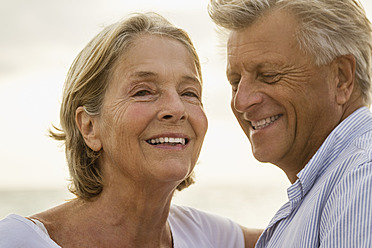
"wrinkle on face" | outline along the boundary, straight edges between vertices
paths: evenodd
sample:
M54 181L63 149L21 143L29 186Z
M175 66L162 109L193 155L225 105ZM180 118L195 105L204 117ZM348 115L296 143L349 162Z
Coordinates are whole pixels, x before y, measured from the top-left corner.
M102 161L106 162L107 173L116 178L120 178L119 174L131 181L148 179L163 180L183 180L192 170L198 157L207 127L207 120L201 103L202 91L201 80L198 76L198 72L192 56L182 43L173 39L149 35L140 40L128 51L119 58L113 70L105 96L99 121L104 152ZM164 149L156 148L146 141L158 135L165 135L169 133L182 134L189 138L188 146L179 153ZM172 123L165 118L161 119L161 113L174 116L184 111L186 117Z
M273 163L290 173L301 170L339 120L335 98L335 90L333 70L330 65L316 66L313 58L308 56L300 49L296 39L296 34L298 27L296 18L282 11L277 11L269 14L257 22L243 30L232 31L228 43L228 61L226 74L232 87L232 109L242 128L250 140L254 155L259 161ZM253 128L250 122L281 115L274 124L260 131Z

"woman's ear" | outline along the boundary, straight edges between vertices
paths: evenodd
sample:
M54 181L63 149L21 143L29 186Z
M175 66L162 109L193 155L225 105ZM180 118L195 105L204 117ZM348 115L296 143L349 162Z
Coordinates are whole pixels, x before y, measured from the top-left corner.
M76 109L75 118L75 120L87 146L91 148L93 151L97 151L97 152L102 149L102 144L99 137L99 129L98 124L95 119L91 116L87 114L83 106L81 106Z
M337 64L338 68L337 75L338 83L337 81L336 96L336 101L339 105L343 105L349 101L352 93L355 87L355 75L356 61L354 56L350 54L346 55L343 55L337 58L336 59Z

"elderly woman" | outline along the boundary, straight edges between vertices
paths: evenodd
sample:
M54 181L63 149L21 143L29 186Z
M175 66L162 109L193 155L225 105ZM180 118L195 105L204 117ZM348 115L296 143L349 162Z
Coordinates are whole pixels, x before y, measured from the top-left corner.
M174 191L183 189L192 183L192 172L197 160L207 128L207 121L202 104L202 84L200 62L191 41L184 31L174 26L156 13L136 14L130 18L107 27L86 46L75 60L66 79L60 115L62 129L51 133L53 138L64 141L66 146L66 155L71 176L70 190L77 198L57 207L27 218L12 214L0 222L0 247L80 247L204 247L244 247L244 239L241 227L229 220L189 208L170 205Z

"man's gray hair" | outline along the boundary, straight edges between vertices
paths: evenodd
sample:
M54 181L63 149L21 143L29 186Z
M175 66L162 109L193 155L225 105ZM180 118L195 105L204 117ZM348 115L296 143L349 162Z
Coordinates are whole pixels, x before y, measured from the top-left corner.
M371 32L372 30L371 25L361 4L355 0L211 0L209 4L209 13L213 21L219 26L228 30L240 30L246 28L271 11L281 9L286 10L294 15L299 21L300 27L296 35L299 46L306 54L312 56L316 65L325 65L340 55L352 54L356 60L356 81L366 104L370 106L372 99L371 72L372 40Z

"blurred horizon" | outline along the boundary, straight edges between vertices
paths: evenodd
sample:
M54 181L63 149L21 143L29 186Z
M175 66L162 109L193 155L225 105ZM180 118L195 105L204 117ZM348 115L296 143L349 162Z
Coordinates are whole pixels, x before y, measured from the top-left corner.
M104 2L96 0L72 0L58 1L36 0L32 1L22 0L4 1L0 2L0 26L3 31L0 41L0 103L2 114L0 125L0 219L11 213L26 215L50 208L70 198L67 188L69 175L62 144L48 137L48 129L54 125L59 126L59 110L63 84L69 67L79 52L103 27L126 17L131 13L153 11L162 15L171 22L187 31L192 39L201 60L204 86L203 93L204 106L209 122L209 127L196 169L196 183L189 188L175 194L174 203L191 206L223 215L246 226L265 227L276 211L287 200L286 189L290 184L285 174L274 165L259 163L252 155L250 144L230 110L230 102L231 90L225 75L225 49L207 12L208 0L191 0L187 1L173 0L145 0L129 1L109 0ZM362 1L370 20L372 12L372 1Z
M205 108L209 121L209 127L199 161L196 167L197 183L205 183L262 181L261 177L276 177L279 173L286 180L284 173L280 172L273 166L263 166L252 157L248 140L244 135L230 110L230 87L225 78L225 65L224 50L221 46L213 24L208 15L207 8L208 1L195 0L187 1L158 1L154 2L149 0L129 1L110 0L103 3L97 0L89 1L77 1L68 0L63 2L40 0L30 2L23 0L0 3L0 15L3 34L0 44L1 53L0 62L0 100L3 116L0 126L2 140L0 144L0 189L65 189L68 182L68 171L62 144L49 138L47 132L54 125L59 126L59 107L64 79L71 64L75 57L91 38L101 31L103 27L126 17L131 13L153 11L162 15L176 25L184 29L190 34L201 60L204 84L203 99Z
M230 100L231 90L225 76L225 54L215 28L207 13L208 0L173 1L169 0L152 1L148 0L127 1L111 0L103 2L98 0L62 1L32 0L0 1L0 23L3 33L0 43L0 103L2 107L2 120L0 124L1 139L0 146L0 190L25 189L67 189L68 173L63 146L47 136L47 131L53 124L59 126L59 107L64 79L72 62L81 49L105 26L124 18L134 12L154 11L162 15L176 25L184 29L190 34L201 60L204 84L203 99L206 113L209 120L209 127L196 169L197 183L201 185L231 183L248 183L263 188L268 185L272 187L279 187L285 190L289 183L284 173L273 165L260 163L253 158L249 143L230 110ZM362 1L369 17L372 13L372 2Z

